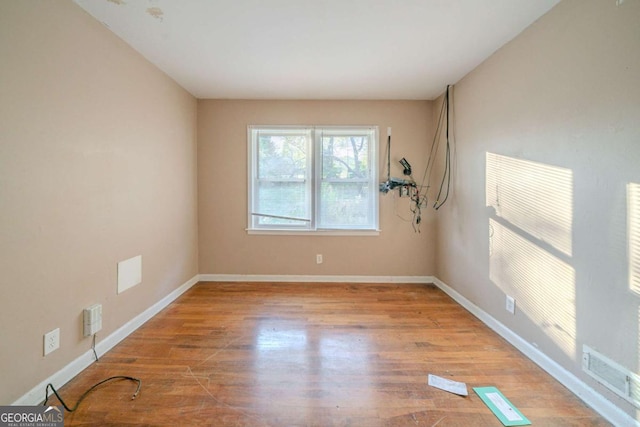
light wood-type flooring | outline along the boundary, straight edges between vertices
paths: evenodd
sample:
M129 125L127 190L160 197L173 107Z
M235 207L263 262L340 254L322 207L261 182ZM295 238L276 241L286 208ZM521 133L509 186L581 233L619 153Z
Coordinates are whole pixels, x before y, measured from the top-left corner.
M97 382L114 375L138 376L143 382L138 398L131 400L136 384L125 380L109 382L92 391L75 412L65 414L65 426L117 426L138 425L205 426L502 426L471 388L495 385L536 426L606 426L610 425L564 387L433 285L415 284L285 283L199 283L59 390L67 404L73 404L84 391ZM464 398L426 385L428 373L467 383L469 395Z

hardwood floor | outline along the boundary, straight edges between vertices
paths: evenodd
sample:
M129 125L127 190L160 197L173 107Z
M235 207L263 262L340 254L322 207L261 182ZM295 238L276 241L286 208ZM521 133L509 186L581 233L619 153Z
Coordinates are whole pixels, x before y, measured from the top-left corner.
M137 384L129 381L113 381L94 390L74 413L65 413L65 425L276 426L502 426L471 388L494 385L536 426L609 426L605 420L433 285L406 284L264 283L199 283L62 388L59 392L68 404L73 404L86 389L108 376L127 375L142 379L142 387L138 398L130 400ZM429 373L468 383L469 397L460 397L426 385Z

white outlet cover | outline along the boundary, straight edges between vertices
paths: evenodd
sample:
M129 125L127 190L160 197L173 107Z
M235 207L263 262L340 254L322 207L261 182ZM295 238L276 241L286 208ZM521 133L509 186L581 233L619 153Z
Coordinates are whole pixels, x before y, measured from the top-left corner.
M61 329L57 328L49 332L44 335L44 354L45 356L59 348L60 344L60 330Z
M142 282L142 259L141 255L138 255L129 259L119 262L117 268L117 293L119 294L132 287Z
M506 298L506 305L505 307L508 312L512 314L515 314L515 300L513 297L509 296L508 296Z

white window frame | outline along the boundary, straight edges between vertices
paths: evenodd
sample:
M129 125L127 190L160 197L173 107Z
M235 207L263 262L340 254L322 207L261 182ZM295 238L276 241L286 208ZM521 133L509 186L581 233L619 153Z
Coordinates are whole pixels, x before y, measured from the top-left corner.
M379 235L378 153L379 149L379 134L377 126L296 126L250 125L247 129L248 159L248 206L247 233L252 234L300 234L307 235L311 234L322 235ZM307 170L309 177L307 181L307 190L310 195L310 218L291 218L295 219L308 220L298 225L260 225L254 219L258 216L269 216L255 211L254 207L256 203L257 194L253 191L257 186L258 176L257 172L256 137L259 132L289 133L310 132L309 158L307 160ZM369 211L372 216L371 227L322 227L318 222L321 201L319 200L322 182L322 134L330 133L337 135L344 134L369 135L371 139L368 146L369 176L367 180L370 184L369 193Z

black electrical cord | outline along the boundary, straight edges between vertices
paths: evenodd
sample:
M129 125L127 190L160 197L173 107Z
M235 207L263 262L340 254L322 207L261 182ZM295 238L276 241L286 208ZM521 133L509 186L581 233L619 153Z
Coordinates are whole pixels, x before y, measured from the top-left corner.
M431 186L431 180L434 166L436 161L440 139L441 139L443 123L447 116L447 100L445 96L441 105L436 128L430 149L428 160L426 165L421 184L416 186L411 200L413 205L410 209L413 214L413 218L412 225L416 233L420 233L421 213L421 209L428 205L428 193Z
M391 181L390 180L391 175L390 172L390 154L391 140L391 136L389 133L388 137L387 146L387 182Z
M451 85L447 85L445 95L439 112L437 124L421 184L417 185L411 174L411 169L405 165L406 161L404 158L400 161L404 168L404 174L409 176L413 190L410 189L410 199L411 203L410 210L413 214L412 225L416 233L420 233L421 213L422 208L428 206L428 197L431 186L431 180L438 153L443 126L445 130L446 149L445 154L445 164L441 182L439 188L433 207L436 210L443 206L448 199L450 192L452 163L450 135L450 97ZM387 143L387 166L388 182L390 179L390 134ZM453 137L453 130L451 127L451 134Z
M98 354L97 355L96 348L96 335L98 334L93 334L92 349L95 357L96 363L99 359Z
M421 207L420 188L415 181L411 173L411 168L403 165L406 171L410 173L404 175L408 175L409 186L407 186L412 206L410 206L410 210L414 216L411 221L414 232L419 233L420 231L419 226L421 222ZM404 158L402 159L406 162Z
M51 383L47 384L45 391L45 399L42 406L46 406L49 399L49 387L51 389L57 398L63 406L68 412L74 412L78 407L82 401L86 398L88 394L99 386L109 381L120 379L130 380L139 383L135 392L132 396L132 400L136 398L140 391L142 381L138 378L127 376L112 376L95 384L82 394L72 409L67 405L54 387Z
M445 133L446 143L446 147L445 168L437 197L433 207L437 210L442 207L449 197L451 176L451 165L450 144L449 135L450 115L449 111L450 99L450 85L447 85L445 99L443 105L446 105L446 129ZM446 180L446 191L444 199L440 201L445 183Z
M447 143L446 151L445 170L443 174L443 178L440 187L434 206L435 210L438 210L447 200L449 195L450 185L450 161L451 163L450 156L450 147ZM445 181L445 177L447 183L445 197L441 202L439 202Z
M425 188L425 181L426 183L427 192L430 189L431 173L437 154L438 148L438 144L437 144L440 139L442 125L445 115L445 104L444 99L439 114L436 130L432 143L428 160L423 177L421 184L421 188ZM427 196L425 193L425 198Z

